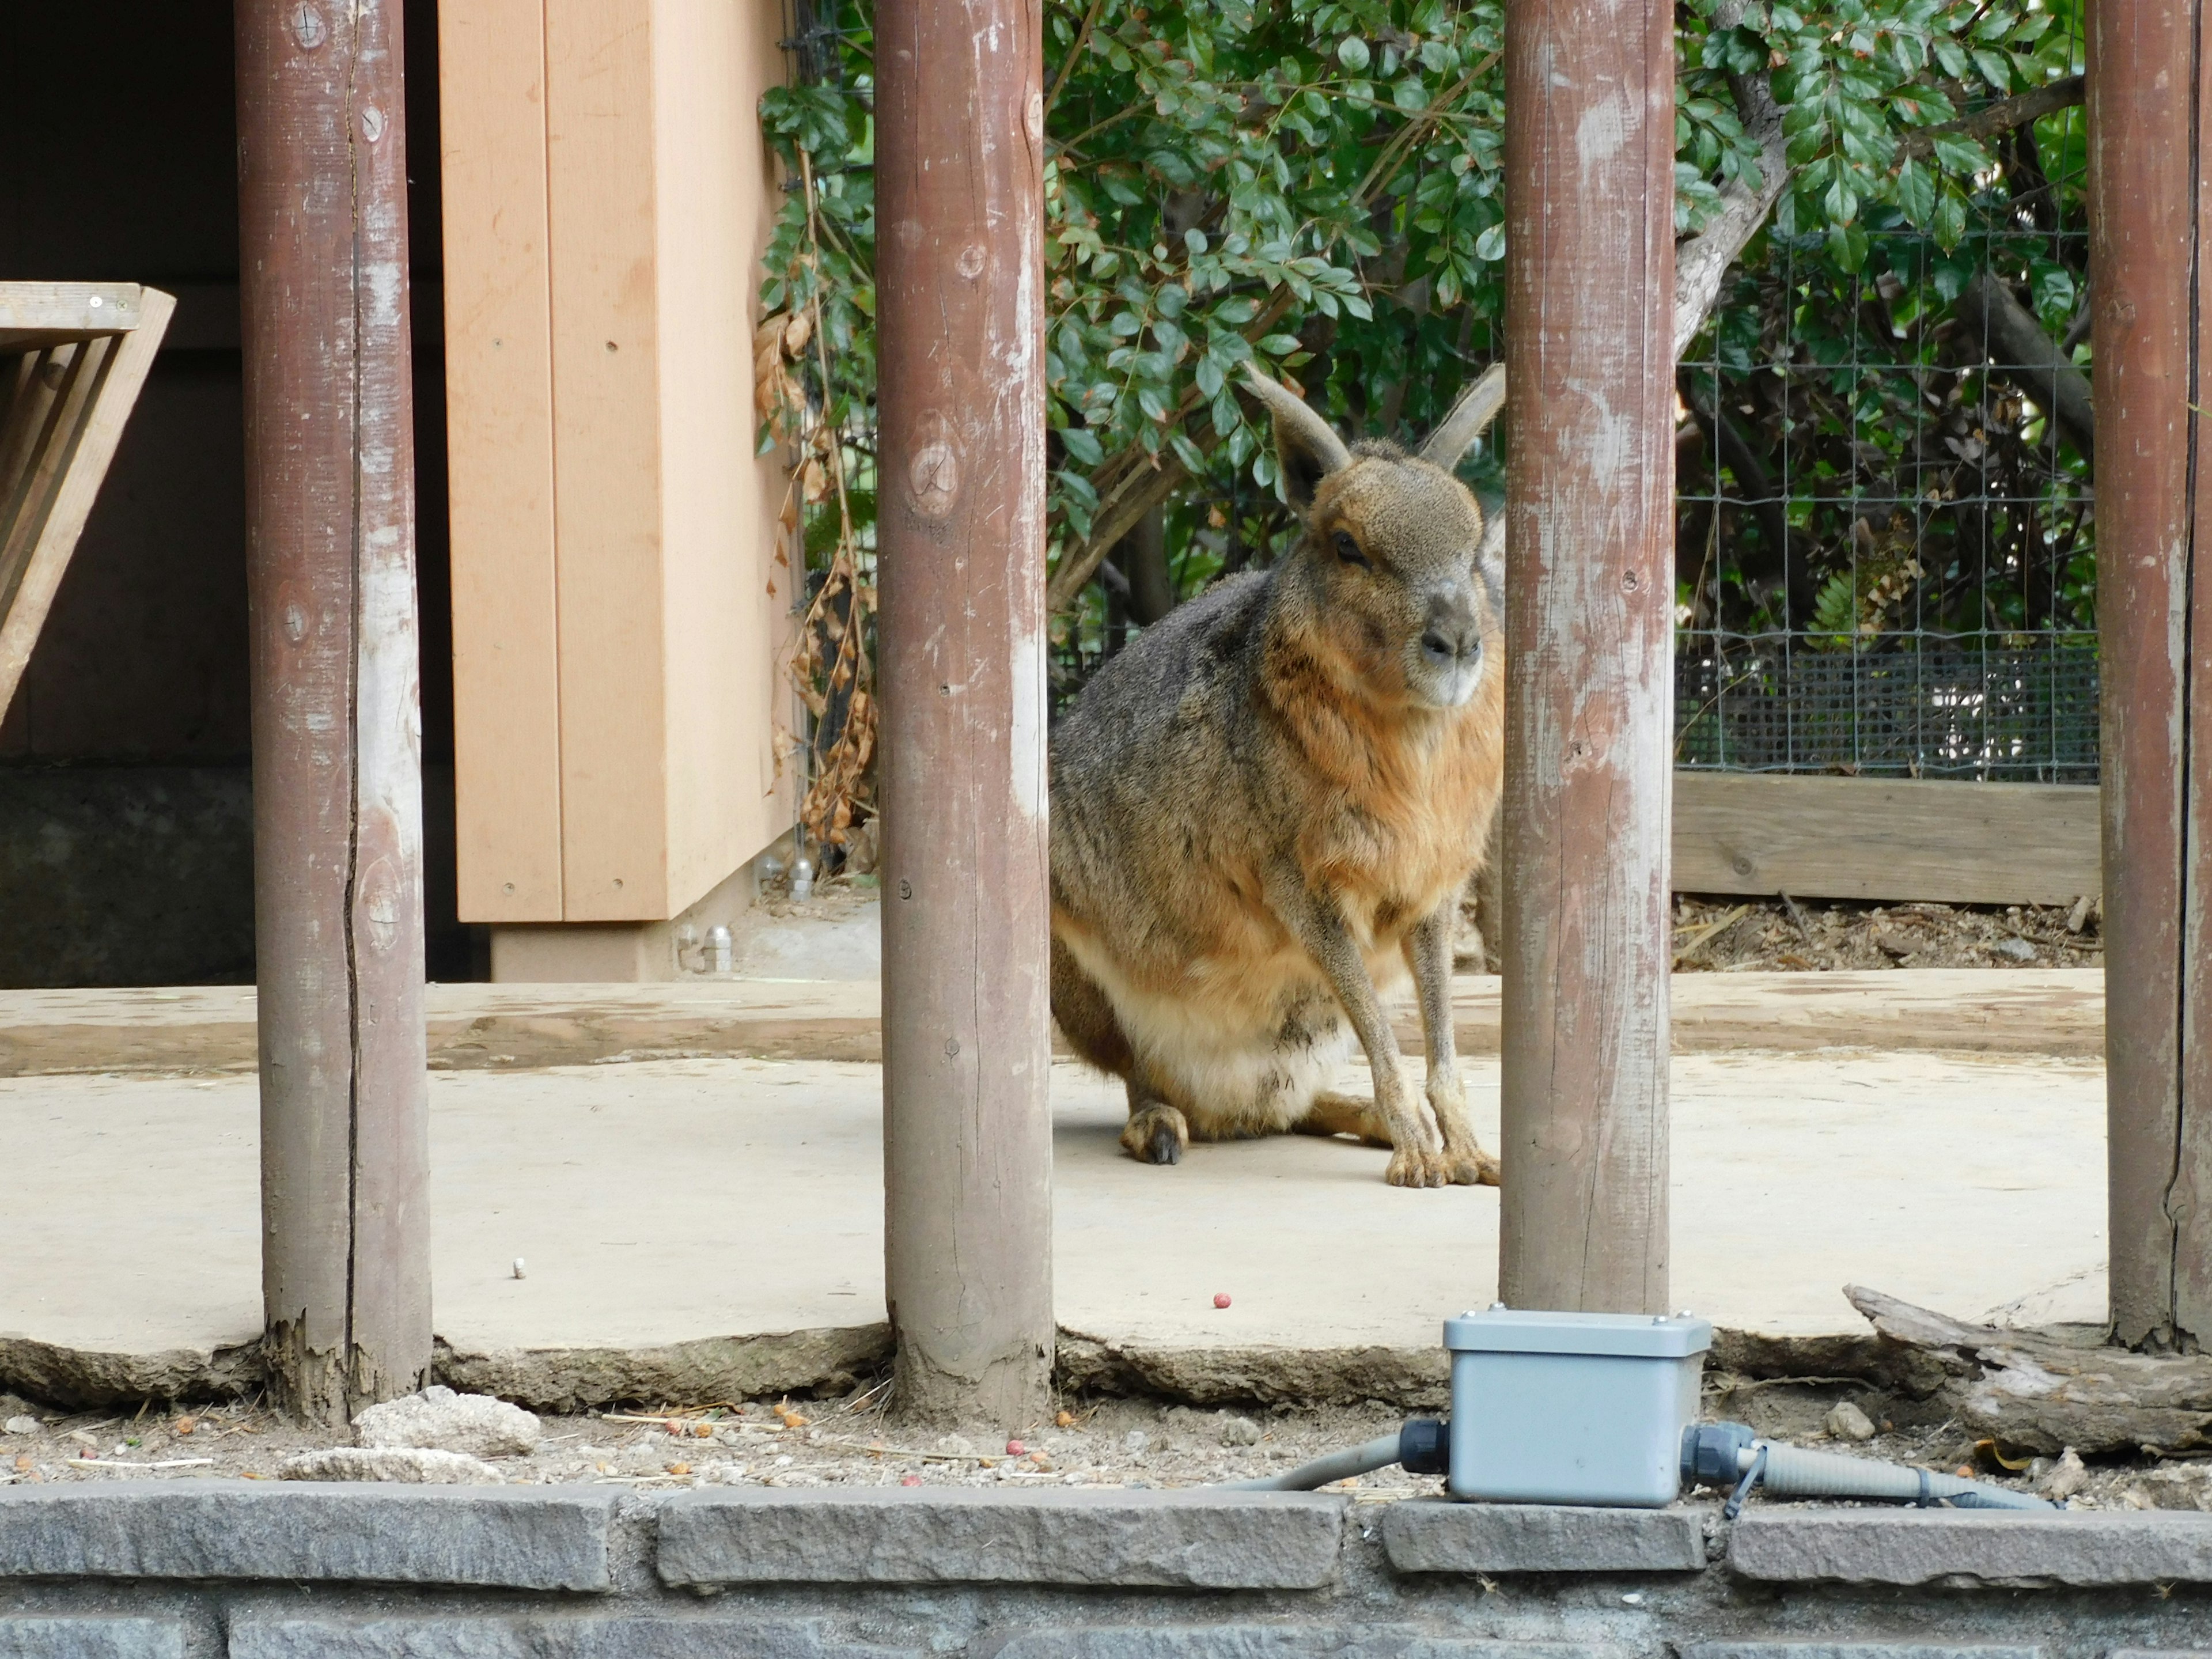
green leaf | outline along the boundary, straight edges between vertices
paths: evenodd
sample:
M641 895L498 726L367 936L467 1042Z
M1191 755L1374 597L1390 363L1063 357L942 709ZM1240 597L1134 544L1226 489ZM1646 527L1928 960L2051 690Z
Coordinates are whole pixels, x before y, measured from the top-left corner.
M1345 68L1355 75L1363 73L1370 67L1371 54L1366 42L1357 35L1347 35L1338 44L1337 57Z
M1990 166L1990 158L1981 144L1953 133L1936 136L1931 143L1935 160L1948 172L1970 178Z
M1996 50L1983 48L1976 50L1971 54L1975 65L1989 85L2001 94L2012 91L2013 77L2011 64L2003 53Z
M1963 196L1954 190L1947 190L1936 207L1930 228L1939 246L1947 252L1959 245L1966 232L1966 204Z
M1826 248L1829 255L1844 271L1856 274L1863 267L1869 247L1869 240L1864 230L1856 224L1838 223L1831 226L1826 236Z
M1899 209L1913 224L1925 226L1934 212L1937 193L1934 178L1923 165L1916 161L1907 160L1898 170L1895 189L1895 199Z
M1070 426L1060 429L1060 435L1063 447L1070 457L1087 466L1096 466L1103 460L1103 450L1097 436L1085 428Z
M1295 335L1278 332L1265 337L1257 343L1258 349L1270 356L1279 357L1285 356L1302 349L1300 342Z
M1486 263L1495 263L1504 259L1505 250L1504 223L1500 221L1491 225L1477 238L1474 246L1475 258Z

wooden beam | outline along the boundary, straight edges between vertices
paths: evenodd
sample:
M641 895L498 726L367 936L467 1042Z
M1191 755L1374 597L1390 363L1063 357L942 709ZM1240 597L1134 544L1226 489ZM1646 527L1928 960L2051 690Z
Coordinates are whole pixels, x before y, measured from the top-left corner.
M2095 787L1683 772L1674 776L1672 884L1676 891L1956 903L2064 903L2100 891L2099 793Z
M2099 4L2087 9L2087 158L2099 454L2097 566L2101 685L2111 1310L2118 1340L2128 1345L2192 1346L2212 1341L2212 670L2204 655L2212 631L2212 582L2193 571L2195 535L2211 530L2212 494L2199 483L2197 407L2212 394L2202 320L2211 193L2204 188L2208 9L2198 0L2158 5Z
M265 1345L274 1391L298 1415L342 1426L360 1406L421 1388L431 1359L420 740L401 0L357 0L344 7L240 0L235 8L251 635Z
M1668 797L1671 775L1674 427L1674 37L1672 9L1656 0L1510 0L1505 35L1505 337L1509 341L1507 760L1504 808L1501 1296L1517 1308L1658 1312L1668 1308Z
M905 1416L1020 1426L1046 1410L1054 1336L1052 1304L1045 716L1042 19L1034 0L881 0L876 15L880 400L880 795L884 828L883 939L887 1297L897 1344L893 1404Z

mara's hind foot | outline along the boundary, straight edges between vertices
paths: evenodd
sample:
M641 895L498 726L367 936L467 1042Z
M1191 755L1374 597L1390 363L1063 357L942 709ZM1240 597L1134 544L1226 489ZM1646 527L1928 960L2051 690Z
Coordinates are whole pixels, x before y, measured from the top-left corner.
M1163 1165L1178 1164L1190 1140L1188 1121L1179 1109L1164 1103L1155 1103L1133 1111L1120 1135L1121 1144L1138 1161Z
M1388 1149L1394 1146L1388 1127L1370 1101L1358 1100L1342 1095L1325 1092L1316 1097L1305 1116L1290 1127L1293 1133L1328 1137L1351 1135L1370 1146Z

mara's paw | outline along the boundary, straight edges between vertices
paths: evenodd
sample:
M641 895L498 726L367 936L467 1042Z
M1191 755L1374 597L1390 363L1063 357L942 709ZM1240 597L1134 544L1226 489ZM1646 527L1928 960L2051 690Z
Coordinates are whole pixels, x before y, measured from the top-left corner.
M1179 1109L1162 1103L1133 1115L1121 1133L1120 1141L1131 1156L1142 1162L1161 1165L1178 1164L1190 1140L1188 1123Z
M1498 1159L1477 1147L1470 1152L1456 1153L1448 1151L1443 1156L1451 1184L1492 1186L1500 1185L1500 1166Z
M1442 1155L1403 1147L1395 1152L1386 1170L1386 1181L1394 1187L1434 1188L1448 1184L1449 1176Z

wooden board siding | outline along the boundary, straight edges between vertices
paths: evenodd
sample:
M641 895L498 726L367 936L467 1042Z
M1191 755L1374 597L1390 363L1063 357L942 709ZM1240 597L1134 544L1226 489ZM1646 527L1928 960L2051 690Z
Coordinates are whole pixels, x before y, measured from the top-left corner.
M492 0L445 20L447 246L462 916L481 921L647 921L668 918L716 886L789 822L790 793L775 762L790 577L779 559L780 469L753 454L750 350L763 253L781 198L756 117L760 92L783 75L780 9L769 0Z
M1677 891L1982 903L2061 903L2100 890L2099 793L2094 787L1678 772L1674 782L1672 886Z
M543 0L477 0L439 10L441 72L447 91L442 114L442 192L448 253L444 289L450 489L459 914L476 921L557 920L562 915L558 618L554 561L553 401L550 352Z

